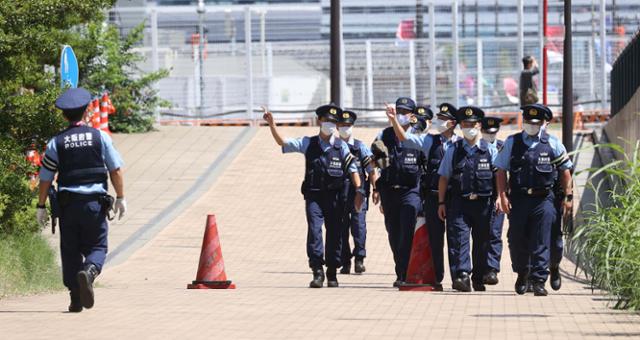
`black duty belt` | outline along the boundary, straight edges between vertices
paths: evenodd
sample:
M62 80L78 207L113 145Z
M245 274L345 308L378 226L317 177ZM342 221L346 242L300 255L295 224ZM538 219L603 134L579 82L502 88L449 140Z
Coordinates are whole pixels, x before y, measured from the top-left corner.
M480 195L476 193L470 193L472 194L463 195L462 198L467 200L474 201L491 197L491 196Z
M546 197L550 192L550 188L523 188L519 191L523 194L533 197Z

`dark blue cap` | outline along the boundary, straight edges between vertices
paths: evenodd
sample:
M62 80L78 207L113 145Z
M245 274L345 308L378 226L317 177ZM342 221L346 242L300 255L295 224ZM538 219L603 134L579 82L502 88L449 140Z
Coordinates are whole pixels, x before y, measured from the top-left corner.
M415 101L410 98L406 97L401 97L397 99L396 104L396 110L401 110L399 109L406 110L412 112L414 112L416 105Z
M342 109L338 106L332 103L330 104L321 106L316 109L316 115L320 118L324 117L325 118L329 121L338 123L339 118L342 114Z
M72 88L65 91L55 102L55 106L59 109L65 111L70 110L81 109L85 107L89 104L92 99L91 94L86 90L82 88Z
M350 124L354 124L357 118L357 116L355 112L348 110L343 110L342 113L339 118L339 122L342 123Z
M449 119L456 120L456 113L458 110L456 107L451 104L447 103L443 103L439 105L439 111L437 114L445 117Z
M465 121L476 122L481 121L484 117L484 111L478 107L472 106L465 106L458 109L457 114L457 121L460 122Z
M538 122L544 120L550 121L553 117L553 113L548 107L541 104L533 104L522 107L523 113L523 119L534 122Z
M417 106L414 112L415 116L422 117L427 120L431 120L432 119L434 114L430 107L427 105L423 106Z
M500 127L501 120L500 118L492 117L485 117L482 121L482 131L486 131L488 133L496 133L499 131Z

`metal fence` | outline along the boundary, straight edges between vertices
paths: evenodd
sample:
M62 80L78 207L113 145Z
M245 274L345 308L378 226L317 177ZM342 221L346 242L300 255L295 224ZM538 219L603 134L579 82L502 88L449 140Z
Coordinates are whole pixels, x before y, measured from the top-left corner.
M265 105L284 119L296 121L310 117L314 108L330 101L329 66L329 41L321 39L303 40L286 38L310 30L303 26L282 26L280 35L266 24L276 22L291 9L287 7L224 7L209 9L206 14L206 38L204 60L199 62L198 13L188 7L148 7L123 9L109 15L125 35L135 24L145 22L145 39L137 49L147 57L139 66L143 72L166 68L171 74L157 84L160 96L171 103L171 107L160 110L159 117L163 120L208 119L257 119L260 105ZM458 105L473 104L495 111L516 111L518 107L518 81L521 68L520 54L540 56L542 43L538 36L527 35L519 39L499 37L463 38L441 37L434 33L433 38L407 40L389 39L348 39L344 41L344 106L368 112L371 119L383 119L383 102L393 102L398 96L412 96L420 102L432 104L448 101ZM606 36L604 47L598 34L576 37L573 42L574 100L587 108L605 108L608 102L610 65L624 47L626 37ZM562 96L562 40L549 40L548 89L549 104L559 110ZM159 23L158 15L175 17L171 24ZM538 89L542 88L542 77L537 76ZM303 17L309 8L301 6L300 12Z
M611 114L614 115L620 111L632 98L640 86L640 31L638 31L634 38L620 55L614 64L611 73L612 93Z

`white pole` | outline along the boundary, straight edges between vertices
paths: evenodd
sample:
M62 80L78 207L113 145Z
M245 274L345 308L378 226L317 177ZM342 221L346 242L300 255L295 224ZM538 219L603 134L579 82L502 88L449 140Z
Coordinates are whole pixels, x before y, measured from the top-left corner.
M261 63L262 73L264 77L267 73L266 68L266 10L264 10L260 12L260 30L261 34L260 36L261 56Z
M374 108L373 89L373 71L372 54L372 50L371 41L367 39L366 44L366 65L367 71L366 69L367 75L367 90L368 108L372 109Z
M151 46L152 50L151 55L152 67L152 71L155 72L159 70L158 39L158 27L157 12L154 6L150 11L151 39ZM159 122L160 118L160 112L157 106L154 110L155 112L156 122ZM154 83L153 87L157 92L158 88L157 83Z
M453 0L452 7L452 24L453 46L453 74L454 92L454 96L453 103L457 106L459 106L459 69L459 50L458 27L458 0Z
M266 60L267 64L266 65L268 84L268 94L267 103L269 107L271 103L273 95L273 51L272 44L267 42L266 47Z
M602 94L602 109L604 110L607 106L607 85L606 62L607 61L606 54L607 50L606 45L606 0L600 0L600 38L601 58Z
M518 0L518 10L517 8L518 16L518 59L520 62L524 56L524 4L524 0Z
M247 118L251 119L254 124L255 122L255 118L253 110L253 76L252 53L252 38L251 9L248 5L245 9L245 44L246 64L247 92Z
M334 103L343 108L346 104L346 85L347 81L346 68L346 55L344 39L344 33L343 22L342 18L344 18L343 14L342 5L340 5L340 33L340 94L340 103Z
M410 70L409 68L410 74L410 95L412 99L416 100L416 102L420 102L423 100L419 100L416 96L416 78L415 55L415 44L413 39L409 43L409 56Z
M477 42L477 98L477 106L483 106L484 101L483 98L483 85L484 81L483 76L483 43L481 39L478 39Z
M544 8L543 3L544 0L539 0L539 7L538 5L539 10L538 14L539 30L538 28L539 36L539 55L538 62L540 74L539 78L540 82L539 88L542 88L542 78L545 73L545 69L543 52L545 43L544 38L543 15ZM522 63L520 63L520 67L523 67Z
M435 32L435 5L433 0L429 4L429 29L430 51L430 101L433 106L437 106L436 81L436 55Z
M595 67L594 63L595 59L594 53L594 38L592 37L588 42L588 50L589 72L589 80L590 96L590 100L592 100L596 97L595 84Z

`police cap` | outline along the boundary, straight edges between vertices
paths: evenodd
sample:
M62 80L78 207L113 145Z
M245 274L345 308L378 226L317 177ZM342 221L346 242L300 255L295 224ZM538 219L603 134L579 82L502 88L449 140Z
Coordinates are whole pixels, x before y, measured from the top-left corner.
M396 110L404 110L412 112L414 112L414 111L416 107L416 103L411 98L405 97L401 97L397 99L396 104Z
M500 118L490 117L485 117L482 121L482 131L493 134L498 132L500 128L501 119Z
M414 114L418 117L423 118L427 120L431 120L432 119L434 114L430 107L427 105L423 106L417 106L414 112Z
M82 88L70 88L64 92L61 96L59 96L55 102L55 106L59 109L65 111L81 109L85 107L89 104L92 99L91 94L86 90Z
M464 121L475 122L481 121L484 117L484 111L478 107L472 106L465 106L460 108L457 112L457 121L460 122Z
M449 119L456 120L456 113L458 110L456 107L451 104L447 103L443 103L439 105L439 111L437 115L443 116Z
M342 109L338 106L332 103L330 104L321 106L316 109L316 115L320 118L324 118L332 122L338 122L339 118L342 114Z
M553 113L548 107L541 104L533 104L522 107L523 113L523 119L529 121L536 123L542 120L550 121L553 117Z
M338 122L348 124L354 124L357 118L357 116L355 112L348 110L343 110L341 114L340 115Z

